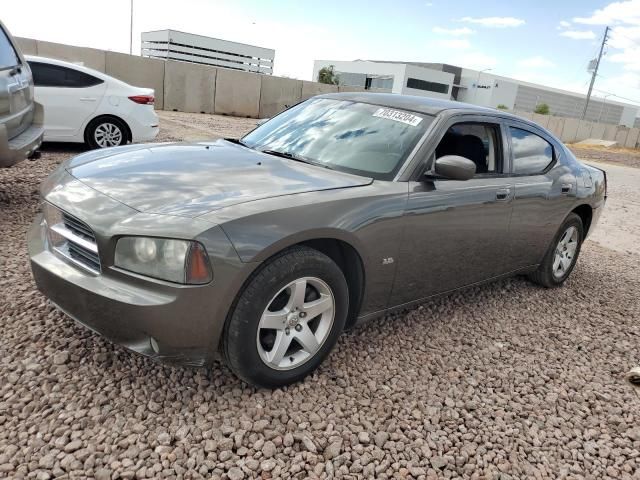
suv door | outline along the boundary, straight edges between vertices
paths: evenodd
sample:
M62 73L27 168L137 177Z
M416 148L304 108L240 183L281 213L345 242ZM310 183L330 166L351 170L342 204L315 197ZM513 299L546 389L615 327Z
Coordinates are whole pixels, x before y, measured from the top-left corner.
M575 200L577 181L571 169L562 164L563 150L554 139L542 130L523 122L509 121L506 125L509 140L514 190L513 211L510 229L509 261L515 270L539 264L542 260L550 243L567 214L573 207Z
M509 167L504 129L501 120L490 117L466 115L453 117L445 125L446 133L441 130L438 146L427 154L427 165L409 185L409 195L405 215L404 232L390 305L395 306L482 281L507 272L508 266L504 258L508 247L508 230L512 207L513 183L507 172ZM425 176L422 172L432 170L435 158L448 154L458 154L474 160L479 172L471 179L464 181ZM481 127L494 132L484 140L478 132ZM484 164L477 160L482 154L486 155Z
M82 128L96 110L102 99L106 90L106 83L101 79L78 70L35 60L30 60L36 91L36 98L44 107L46 112L45 125L45 140L64 141L73 137L83 135Z
M0 152L11 150L11 146L6 146L10 141L24 132L32 126L35 110L31 72L28 66L24 64L18 52L14 47L8 33L0 22ZM0 166L5 162L0 157Z

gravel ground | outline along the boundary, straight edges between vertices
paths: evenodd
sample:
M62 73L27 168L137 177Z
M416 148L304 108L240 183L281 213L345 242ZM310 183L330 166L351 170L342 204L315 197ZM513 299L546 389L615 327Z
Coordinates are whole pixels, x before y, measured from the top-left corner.
M611 147L610 148L594 146L589 146L573 144L568 146L575 155L583 159L609 163L622 166L640 168L640 150L636 149L630 149Z
M95 478L101 480L124 478L454 478L497 479L536 478L640 479L640 393L624 382L624 373L640 363L640 299L640 254L610 250L591 240L585 244L576 269L564 288L545 291L518 277L427 302L418 308L371 322L343 336L329 359L303 383L273 391L250 389L220 364L210 371L165 366L126 351L79 326L55 310L34 287L26 257L25 232L38 207L37 185L59 161L82 150L64 146L46 149L42 159L0 172L0 321L0 478ZM195 115L190 125L189 116L164 112L162 139L183 138L208 128L223 136L251 127L253 121ZM609 234L638 236L638 231L624 231L612 225ZM638 190L619 188L638 203Z

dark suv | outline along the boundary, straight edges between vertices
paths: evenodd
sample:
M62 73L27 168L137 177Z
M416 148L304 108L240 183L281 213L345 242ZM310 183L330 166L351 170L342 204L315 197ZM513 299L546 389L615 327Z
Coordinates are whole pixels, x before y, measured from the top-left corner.
M32 74L28 65L10 34L0 21L0 167L8 167L26 158L35 156L43 137L43 109L41 105L34 102L34 90Z

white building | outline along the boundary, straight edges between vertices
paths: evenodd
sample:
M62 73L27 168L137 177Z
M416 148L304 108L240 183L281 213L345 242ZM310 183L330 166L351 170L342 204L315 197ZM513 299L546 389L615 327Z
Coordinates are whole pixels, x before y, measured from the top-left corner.
M159 30L157 31L143 32L141 36L141 52L142 56L155 58L176 60L265 74L272 74L276 50L229 41L172 30Z
M341 61L319 60L314 63L313 80L317 80L319 69L333 65L341 85L365 88L371 90L450 99L495 108L502 105L511 110L532 111L540 104L547 104L552 115L567 117L581 118L587 96L580 94L535 84L493 74L489 71L478 71L440 63L399 62L387 61ZM585 119L598 122L624 125L632 127L640 110L639 106L592 96Z

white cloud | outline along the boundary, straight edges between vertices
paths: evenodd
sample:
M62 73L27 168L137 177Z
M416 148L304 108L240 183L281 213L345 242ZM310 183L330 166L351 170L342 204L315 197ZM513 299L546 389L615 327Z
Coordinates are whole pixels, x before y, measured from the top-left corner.
M596 37L594 32L589 30L587 31L567 30L560 33L560 35L573 39L578 40L584 40L595 39Z
M625 1L619 1L613 2L601 9L597 9L588 17L577 17L572 20L577 23L593 25L609 25L619 23L640 23L640 0L629 0Z
M475 31L467 27L455 28L449 29L435 26L433 29L433 32L439 34L455 36L461 36L470 35L475 33Z
M517 62L517 66L525 68L544 68L556 66L553 62L546 58L541 56L535 56L533 57L526 58Z
M571 26L571 23L563 20L564 21L560 21L558 27L559 29L568 28Z
M471 47L471 43L465 39L449 39L445 40L439 40L435 42L436 45L442 47L453 49L467 49Z
M525 20L513 17L471 17L467 16L460 19L460 21L469 23L478 24L487 27L501 28L510 27L517 27L525 24Z

